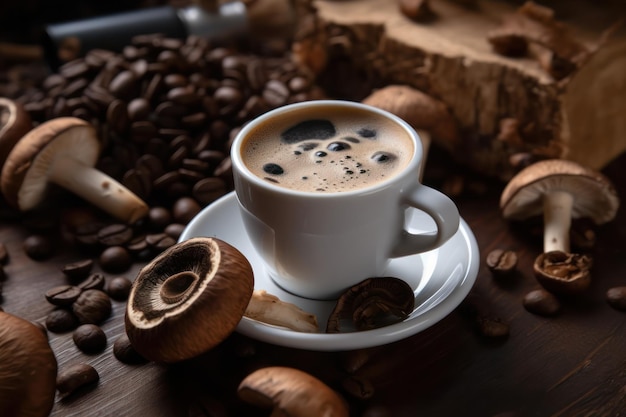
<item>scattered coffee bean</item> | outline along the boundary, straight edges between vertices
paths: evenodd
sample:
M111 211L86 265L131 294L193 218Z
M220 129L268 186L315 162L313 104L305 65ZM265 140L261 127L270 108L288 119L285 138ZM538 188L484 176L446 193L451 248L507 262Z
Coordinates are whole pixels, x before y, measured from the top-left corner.
M59 308L52 311L46 316L45 325L48 330L55 333L61 333L73 330L79 325L79 321L77 317L69 310Z
M47 259L52 255L54 251L54 247L49 237L41 235L30 235L25 239L23 243L23 247L25 252L31 259L39 261Z
M609 289L606 293L606 299L610 306L618 310L622 311L626 311L626 286L620 286L614 287Z
M111 246L102 251L99 257L99 263L102 269L107 272L114 273L124 272L129 269L132 264L132 258L128 250L122 246Z
M62 285L49 289L51 290L46 291L45 296L46 300L50 303L57 306L64 306L66 307L72 305L78 298L82 291L79 287L71 285Z
M169 225L164 229L164 233L165 233L172 238L177 241L184 230L186 226L182 224L178 223L174 223Z
M80 350L86 353L96 353L104 350L106 346L107 340L106 334L104 332L100 327L94 324L84 324L77 327L74 331L72 337L75 344Z
M159 253L175 244L177 241L165 233L158 233L156 234L151 234L146 236L146 241L149 247L153 249L155 252Z
M496 249L487 254L486 263L490 271L496 276L503 276L511 274L517 268L518 258L516 252L510 250Z
M78 320L81 324L99 324L101 323L110 316L112 309L111 299L106 293L100 290L90 289L82 292L76 301L72 304L72 310Z
M148 361L136 351L133 347L126 333L122 333L115 341L113 345L113 353L116 358L121 362L127 364L140 364Z
M172 216L170 212L167 208L158 206L150 208L148 215L148 220L153 230L163 230L166 226L172 222Z
M75 262L65 265L62 269L62 271L69 280L73 283L82 281L87 278L92 269L94 263L92 259L87 259Z
M370 380L365 378L353 375L347 377L342 380L342 386L344 390L352 396L356 398L361 400L365 400L370 398L375 394L375 390Z
M559 300L551 293L543 289L537 289L526 294L523 300L523 304L526 310L534 314L545 316L552 316L557 314L560 310L561 306Z
M227 193L227 185L223 179L215 177L211 177L202 179L195 183L194 187L192 189L192 194L194 198L203 205L207 205L216 200Z
M201 207L195 199L188 197L182 197L177 200L173 206L172 211L173 217L175 222L185 224L189 223L200 211Z
M99 382L99 374L93 366L85 363L78 363L61 370L57 376L56 387L61 396L67 396L75 392L80 388Z
M105 246L117 246L122 245L128 242L132 237L133 233L131 228L124 224L111 224L99 230L97 236L99 243Z
M103 274L97 273L93 273L84 280L77 285L82 291L91 289L102 290L105 285L105 278Z
M510 326L497 317L486 316L482 316L477 318L478 332L483 336L489 338L498 339L502 339L508 337L510 332Z
M132 286L132 282L128 278L119 276L114 278L109 281L106 287L106 291L109 296L113 299L117 301L123 301L127 299L129 295Z

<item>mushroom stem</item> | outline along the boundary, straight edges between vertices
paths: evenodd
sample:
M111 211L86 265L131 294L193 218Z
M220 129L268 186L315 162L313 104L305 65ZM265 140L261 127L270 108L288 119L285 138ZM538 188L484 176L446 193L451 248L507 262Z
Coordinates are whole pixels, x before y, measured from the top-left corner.
M140 198L114 179L98 170L85 164L71 156L60 157L52 164L49 174L50 181L74 193L114 216L129 223L134 223L147 213L149 207Z
M559 251L569 253L570 247L569 230L570 232L572 210L574 199L571 193L563 191L552 191L544 196L543 200L544 214L544 252Z

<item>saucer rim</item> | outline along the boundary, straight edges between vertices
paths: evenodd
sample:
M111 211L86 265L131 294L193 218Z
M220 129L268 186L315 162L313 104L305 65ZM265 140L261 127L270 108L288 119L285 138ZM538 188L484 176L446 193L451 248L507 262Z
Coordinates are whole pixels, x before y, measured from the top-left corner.
M425 330L440 321L452 312L466 297L476 281L479 267L479 249L475 236L464 219L460 218L459 230L455 235L461 234L468 252L467 266L464 270L464 275L445 299L425 312L416 316L412 316L402 322L375 329L363 331L346 333L304 333L266 324L243 316L235 331L256 340L285 347L316 351L336 351L360 349L380 346L407 338ZM180 236L179 242L197 236L208 236L200 232L201 224L205 223L206 218L219 211L224 211L228 217L236 216L240 218L235 191L231 191L203 208L187 225ZM301 297L294 296L292 298L306 300ZM248 239L244 232L244 236L238 239ZM216 233L210 236L221 238ZM235 211L228 206L235 205ZM330 301L319 301L319 303L327 303ZM438 247L432 251L439 251Z

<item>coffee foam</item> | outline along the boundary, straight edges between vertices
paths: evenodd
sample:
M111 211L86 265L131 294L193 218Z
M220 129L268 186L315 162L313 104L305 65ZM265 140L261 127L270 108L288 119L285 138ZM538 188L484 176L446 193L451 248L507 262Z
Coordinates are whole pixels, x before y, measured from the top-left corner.
M332 193L366 188L391 178L406 167L414 154L414 145L409 135L402 126L379 115L355 109L325 107L312 110L305 109L293 114L289 112L268 120L251 130L242 145L241 155L245 164L252 173L276 185L300 191Z

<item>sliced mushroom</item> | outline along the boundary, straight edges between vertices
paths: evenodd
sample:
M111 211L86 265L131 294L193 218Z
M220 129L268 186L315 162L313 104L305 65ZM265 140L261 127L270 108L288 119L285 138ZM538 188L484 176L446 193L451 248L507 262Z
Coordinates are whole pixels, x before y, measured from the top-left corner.
M112 178L94 168L100 152L100 144L93 126L81 119L72 117L62 117L45 122L28 132L13 148L8 156L2 171L1 185L2 191L8 203L15 207L25 211L33 209L45 199L50 182L73 192L101 209L122 220L132 223L145 216L148 210L147 205L133 193Z
M570 241L569 234L572 218L588 218L596 224L602 224L614 219L619 205L619 199L616 191L609 179L600 173L570 161L564 160L544 160L533 164L520 171L507 185L501 194L500 205L504 218L512 220L522 220L535 216L543 215L544 223L544 234L543 253L537 257L534 264L536 277L545 288L557 292L580 292L590 285L590 274L591 260L589 256L570 253Z
M350 288L341 295L329 317L326 329L326 333L337 333L349 330L341 322L349 321L352 327L358 331L368 330L396 323L407 318L414 308L415 300L415 295L409 284L399 278L391 277L378 277L368 279Z
M276 296L268 293L264 290L255 290L244 314L247 317L264 323L278 326L301 332L315 333L319 331L319 328L316 316L301 309L294 304L282 301Z
M128 299L125 321L127 334L133 347L141 356L156 362L172 363L198 356L218 345L232 333L243 316L252 294L254 286L253 270L249 262L241 252L224 241L214 238L197 237L176 244L165 250L139 272L134 282Z
M349 412L346 403L335 391L318 379L303 371L288 367L266 367L253 372L242 381L238 388L238 395L244 401L262 408L273 408L271 416L310 417L349 417Z
M0 97L0 173L8 155L16 144L26 133L32 129L32 121L30 116L21 104L7 98Z
M0 415L4 417L19 417L23 416L44 417L49 415L54 403L56 389L57 361L45 335L38 327L28 321L8 313L0 311Z

